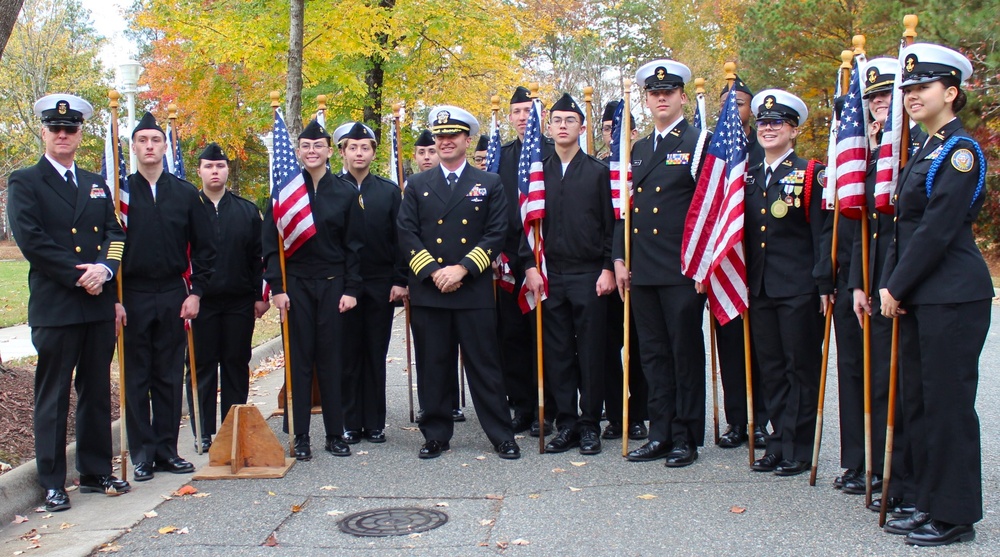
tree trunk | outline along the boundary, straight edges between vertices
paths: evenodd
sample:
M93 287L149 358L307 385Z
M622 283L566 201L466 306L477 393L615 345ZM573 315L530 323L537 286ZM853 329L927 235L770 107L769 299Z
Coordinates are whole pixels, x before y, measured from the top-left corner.
M0 0L0 58L1 58L14 27L21 9L24 0Z
M288 57L288 68L286 82L286 103L285 118L290 137L296 138L303 128L301 114L301 99L303 84L302 72L303 56L304 4L304 0L291 0L289 44Z
M374 130L378 144L382 145L382 110L383 106L382 91L384 80L384 72L381 56L375 54L371 59L372 67L366 71L365 80L367 87L367 100L363 112L363 120ZM379 40L383 45L388 38L380 34Z

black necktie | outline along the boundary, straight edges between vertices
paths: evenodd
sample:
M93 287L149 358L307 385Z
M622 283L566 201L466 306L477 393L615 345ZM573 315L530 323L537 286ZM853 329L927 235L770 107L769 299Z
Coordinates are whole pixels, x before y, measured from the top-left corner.
M767 167L765 173L765 188L769 186L772 175L772 169L769 167Z
M664 141L666 138L666 134L663 135L657 134L654 141L654 152L658 151L660 147L665 144Z
M452 172L447 177L448 183L450 187L450 188L453 192L458 181L458 177L456 173Z
M76 189L76 184L74 180L72 171L71 170L67 170L64 176L65 176L67 182L72 188Z

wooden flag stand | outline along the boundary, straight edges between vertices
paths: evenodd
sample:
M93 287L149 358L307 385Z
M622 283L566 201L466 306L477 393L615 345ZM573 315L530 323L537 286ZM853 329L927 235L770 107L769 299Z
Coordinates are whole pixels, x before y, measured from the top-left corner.
M193 480L246 479L256 478L265 479L283 478L294 464L296 459L285 456L284 447L267 424L257 407L250 404L233 406L215 439L209 452L209 464L193 476Z
M318 379L314 373L311 397L311 414L322 414L321 399L318 384ZM269 417L283 416L285 413L286 389L286 385L283 384L278 393L277 408L273 411Z

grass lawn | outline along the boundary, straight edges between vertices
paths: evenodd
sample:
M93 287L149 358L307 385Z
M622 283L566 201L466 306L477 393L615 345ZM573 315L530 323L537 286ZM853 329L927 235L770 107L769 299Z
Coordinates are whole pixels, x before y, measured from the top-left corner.
M27 312L28 290L27 278L29 263L21 259L20 261L0 261L0 327L5 327L27 323Z

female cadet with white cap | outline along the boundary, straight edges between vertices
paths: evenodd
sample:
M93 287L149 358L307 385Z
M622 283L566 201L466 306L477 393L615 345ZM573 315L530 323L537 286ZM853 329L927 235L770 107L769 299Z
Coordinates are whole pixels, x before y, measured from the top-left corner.
M895 242L888 251L879 292L883 316L900 320L900 384L903 395L903 414L910 443L914 476L917 489L916 511L910 516L887 522L885 531L905 535L908 544L931 546L975 539L973 524L982 518L982 497L980 427L975 407L979 359L990 324L993 291L989 271L975 242L972 225L984 203L985 159L977 143L969 137L956 115L966 103L966 96L959 85L973 74L969 60L956 51L934 44L912 44L901 51L903 105L912 120L924 125L930 138L901 171L895 209Z

